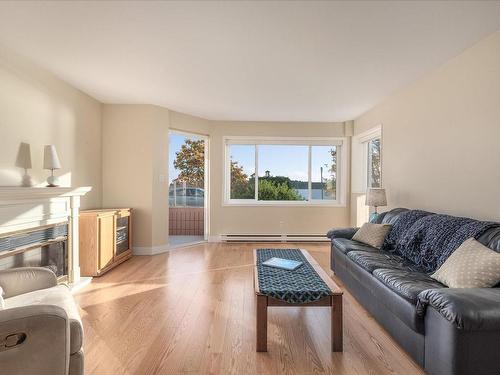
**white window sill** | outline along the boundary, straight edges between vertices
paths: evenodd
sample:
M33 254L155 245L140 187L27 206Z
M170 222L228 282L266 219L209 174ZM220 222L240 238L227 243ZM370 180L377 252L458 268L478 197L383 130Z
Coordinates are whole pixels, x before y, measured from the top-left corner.
M226 201L221 205L224 207L346 207L347 204L336 201L313 201L311 202L307 201L303 202L299 201L253 201L246 202L244 201Z

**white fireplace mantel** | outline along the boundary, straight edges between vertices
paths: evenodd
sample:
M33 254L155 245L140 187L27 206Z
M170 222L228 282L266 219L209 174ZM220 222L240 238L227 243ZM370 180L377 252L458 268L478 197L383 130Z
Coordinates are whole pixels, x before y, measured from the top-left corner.
M5 201L23 199L43 199L59 197L82 196L91 191L92 187L17 187L12 187L0 187L0 201Z
M79 238L78 234L80 198L91 190L91 187L18 187L0 187L0 235L38 227L46 225L68 222L68 242L69 258L71 265L69 278L71 283L78 283L80 279L79 254Z

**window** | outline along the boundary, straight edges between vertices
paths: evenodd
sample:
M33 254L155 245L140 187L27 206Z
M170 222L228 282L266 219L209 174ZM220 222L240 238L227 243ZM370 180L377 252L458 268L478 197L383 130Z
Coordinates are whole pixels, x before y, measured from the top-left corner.
M311 146L311 197L312 199L327 200L331 200L335 201L337 196L337 150L338 146L333 145L331 146Z
M383 186L383 174L382 167L383 149L382 126L381 124L352 137L351 182L351 192L357 194L365 194L368 188L379 188Z
M380 137L369 140L370 141L366 142L367 152L367 188L381 188L381 141Z
M300 205L315 204L327 204L340 205L345 201L341 197L341 163L343 148L343 138L327 139L300 139L282 138L276 139L262 138L252 139L244 137L225 139L226 156L225 163L224 200L226 204L296 204Z
M230 145L230 199L234 200L249 199L255 199L255 146L251 145L235 145Z
M263 201L305 201L309 199L308 170L308 146L296 145L257 145L258 153L258 167L259 171L258 178L258 200Z

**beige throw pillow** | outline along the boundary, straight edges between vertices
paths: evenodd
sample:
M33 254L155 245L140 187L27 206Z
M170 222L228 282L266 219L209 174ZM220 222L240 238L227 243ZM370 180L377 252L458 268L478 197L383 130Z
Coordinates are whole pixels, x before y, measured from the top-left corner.
M356 241L364 243L379 249L381 248L387 235L391 229L392 226L388 224L381 224L365 223L355 234L352 239Z
M445 285L451 288L486 288L494 286L500 282L500 254L490 249L474 239L470 238L462 243L462 245L457 249L451 255L431 277Z

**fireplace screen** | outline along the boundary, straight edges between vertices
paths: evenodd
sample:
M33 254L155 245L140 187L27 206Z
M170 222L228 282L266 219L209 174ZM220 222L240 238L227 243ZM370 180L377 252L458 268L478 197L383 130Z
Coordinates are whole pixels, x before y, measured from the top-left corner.
M68 276L67 224L42 229L32 230L28 232L14 234L0 239L0 270L21 267L45 267L51 269L56 275L60 279Z

